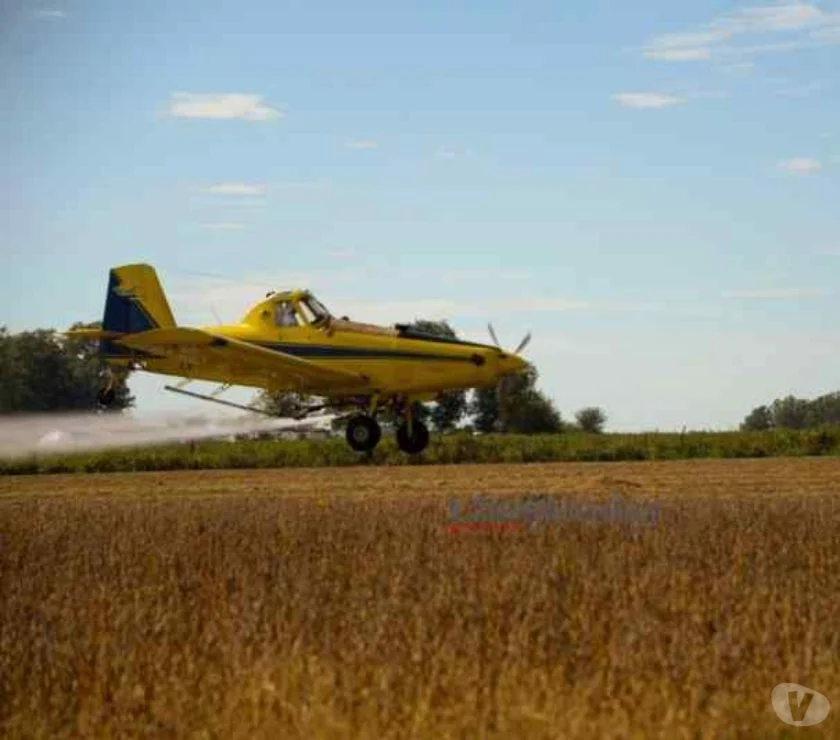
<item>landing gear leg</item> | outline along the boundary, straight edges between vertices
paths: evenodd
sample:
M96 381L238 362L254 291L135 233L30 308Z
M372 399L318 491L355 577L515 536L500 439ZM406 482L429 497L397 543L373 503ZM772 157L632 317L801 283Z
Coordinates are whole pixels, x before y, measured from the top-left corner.
M123 381L126 376L125 372L116 371L112 368L108 368L106 382L98 392L96 399L100 407L105 408L109 408L114 402L116 395L116 390L119 384Z
M425 424L421 421L414 418L411 400L406 398L403 410L404 421L398 426L396 434L397 442L400 449L407 454L418 454L426 448L429 442L429 431Z
M105 386L97 394L97 402L101 407L106 408L110 407L113 403L115 399L115 389L111 386Z

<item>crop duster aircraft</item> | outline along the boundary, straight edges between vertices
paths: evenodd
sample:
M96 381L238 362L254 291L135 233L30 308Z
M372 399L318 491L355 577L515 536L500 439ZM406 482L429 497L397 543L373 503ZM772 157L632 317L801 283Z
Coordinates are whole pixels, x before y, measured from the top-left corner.
M401 450L412 455L421 452L429 442L429 429L411 413L413 402L433 400L443 391L497 386L505 377L522 372L527 364L518 355L531 338L529 332L514 352L502 351L492 327L488 327L496 346L431 335L400 324L389 327L360 323L333 316L308 289L269 293L246 313L239 323L201 328L178 327L153 266L135 263L110 269L102 329L77 329L67 334L99 341L98 351L110 370L107 384L99 391L98 402L106 407L114 401L116 383L123 381L130 369L183 378L177 386L165 386L167 390L253 411L261 411L216 397L233 385L322 397L326 403L306 408L298 418L325 408L355 409L346 426L346 440L352 449L361 452L373 450L382 436L377 414L388 411L398 423L396 437ZM215 381L221 386L209 396L184 390L193 381Z

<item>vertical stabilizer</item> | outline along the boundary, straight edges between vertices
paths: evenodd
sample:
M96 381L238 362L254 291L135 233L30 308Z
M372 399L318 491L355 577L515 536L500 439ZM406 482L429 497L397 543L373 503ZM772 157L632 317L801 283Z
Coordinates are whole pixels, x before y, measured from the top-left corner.
M133 264L110 269L102 330L130 334L160 328L171 328L176 326L173 315L154 268L145 264Z

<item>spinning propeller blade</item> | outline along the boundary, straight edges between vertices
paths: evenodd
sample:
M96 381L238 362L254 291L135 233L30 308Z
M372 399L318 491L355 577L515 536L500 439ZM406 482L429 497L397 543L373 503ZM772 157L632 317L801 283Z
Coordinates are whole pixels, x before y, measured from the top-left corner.
M514 355L518 355L528 345L532 338L532 333L529 331L523 338L518 346L512 353ZM502 348L495 331L491 323L488 323L488 330L495 345L502 351Z
M500 349L502 349L499 341L493 327L491 323L488 323L488 329L492 339L495 345Z
M513 354L517 355L527 346L530 341L532 337L531 332L528 332L514 351Z

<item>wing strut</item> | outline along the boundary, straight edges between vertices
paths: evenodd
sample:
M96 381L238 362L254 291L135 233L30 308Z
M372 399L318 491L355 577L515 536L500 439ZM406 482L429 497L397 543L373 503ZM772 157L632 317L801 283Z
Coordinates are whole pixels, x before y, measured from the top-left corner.
M213 395L208 395L186 390L181 387L165 385L163 389L173 392L192 397L217 403L222 405L262 414L268 416L275 417L276 415L253 406L249 406L217 398ZM214 392L219 393L221 389Z

